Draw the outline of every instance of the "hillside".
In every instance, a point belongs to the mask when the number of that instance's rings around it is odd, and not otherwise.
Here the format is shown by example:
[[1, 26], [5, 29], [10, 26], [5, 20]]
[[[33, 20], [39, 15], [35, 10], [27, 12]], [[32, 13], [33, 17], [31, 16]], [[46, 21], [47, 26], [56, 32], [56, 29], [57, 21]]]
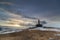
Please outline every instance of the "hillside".
[[56, 40], [60, 39], [60, 37], [58, 36], [56, 36], [54, 35], [60, 32], [47, 31], [34, 30], [25, 30], [20, 32], [7, 34], [1, 35], [0, 36], [0, 40], [43, 40], [54, 39], [55, 40], [56, 38]]

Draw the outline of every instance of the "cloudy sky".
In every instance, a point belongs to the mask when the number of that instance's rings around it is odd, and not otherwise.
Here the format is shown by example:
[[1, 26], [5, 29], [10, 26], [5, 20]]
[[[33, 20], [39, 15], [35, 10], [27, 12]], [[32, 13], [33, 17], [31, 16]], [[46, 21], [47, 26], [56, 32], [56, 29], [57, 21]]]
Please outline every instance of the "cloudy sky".
[[[23, 25], [23, 26], [27, 26], [26, 24], [30, 25], [30, 24], [33, 24], [37, 22], [33, 22], [33, 20], [36, 20], [38, 17], [40, 20], [45, 20], [45, 21], [48, 21], [48, 26], [58, 26], [59, 27], [60, 26], [60, 0], [0, 0], [0, 21], [2, 22], [0, 23], [1, 25], [4, 24], [4, 25], [10, 25], [10, 26], [13, 26], [14, 25], [14, 26], [20, 26]], [[23, 24], [24, 22], [25, 24]], [[1, 23], [3, 23], [1, 24]], [[52, 24], [54, 24], [52, 25]], [[28, 23], [29, 23], [29, 24]], [[11, 24], [11, 25], [10, 24]], [[55, 25], [56, 24], [56, 25]]]

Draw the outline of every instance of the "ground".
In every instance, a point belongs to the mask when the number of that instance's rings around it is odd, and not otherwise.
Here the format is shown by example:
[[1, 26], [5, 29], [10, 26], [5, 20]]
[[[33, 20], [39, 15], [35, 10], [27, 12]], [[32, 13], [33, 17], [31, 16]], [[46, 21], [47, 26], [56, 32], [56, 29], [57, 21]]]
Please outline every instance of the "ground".
[[60, 32], [48, 31], [35, 30], [24, 30], [20, 32], [12, 33], [8, 34], [0, 35], [0, 40], [47, 40], [51, 39], [58, 40], [60, 39], [60, 37], [55, 35], [56, 34], [58, 34], [59, 33], [60, 35]]

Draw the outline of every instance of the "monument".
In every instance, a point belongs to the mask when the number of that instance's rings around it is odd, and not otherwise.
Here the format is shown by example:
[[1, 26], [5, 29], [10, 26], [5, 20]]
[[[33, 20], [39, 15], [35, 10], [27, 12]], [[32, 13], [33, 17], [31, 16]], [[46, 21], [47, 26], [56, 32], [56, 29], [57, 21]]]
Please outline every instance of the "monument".
[[36, 27], [42, 27], [43, 26], [38, 18], [38, 24], [37, 22]]

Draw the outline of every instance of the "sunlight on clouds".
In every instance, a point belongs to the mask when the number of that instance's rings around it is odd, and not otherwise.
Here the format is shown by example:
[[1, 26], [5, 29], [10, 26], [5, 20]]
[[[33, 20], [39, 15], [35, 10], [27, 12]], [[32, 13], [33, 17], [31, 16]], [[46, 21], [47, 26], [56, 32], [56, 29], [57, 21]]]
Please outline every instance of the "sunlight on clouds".
[[[21, 28], [25, 27], [24, 28], [28, 26], [31, 26], [37, 23], [32, 21], [35, 21], [35, 19], [32, 19], [21, 16], [23, 15], [18, 15], [14, 13], [10, 13], [12, 12], [6, 10], [2, 8], [0, 8], [0, 10], [3, 10], [4, 14], [8, 14], [6, 16], [10, 17], [6, 19], [8, 20], [6, 20], [2, 22], [1, 23], [0, 25], [2, 26], [6, 26], [19, 27], [23, 27]], [[13, 3], [5, 2], [0, 2], [0, 4], [4, 4], [11, 5]]]
[[[32, 25], [34, 25], [32, 21], [27, 21], [15, 19], [9, 19], [11, 20], [1, 22], [0, 25], [3, 26], [11, 27], [14, 28], [12, 27], [17, 28], [26, 28]], [[29, 24], [31, 25], [28, 25]]]
[[8, 21], [4, 21], [0, 20], [0, 26], [20, 26], [16, 24], [14, 25], [9, 24]]
[[28, 21], [27, 19], [25, 19], [27, 20], [23, 19], [18, 20], [20, 19], [10, 19], [8, 23], [8, 24], [15, 25], [16, 25], [16, 24], [21, 26], [30, 24], [32, 25], [36, 24], [31, 20]]
[[6, 16], [10, 17], [6, 20], [2, 20], [0, 23], [0, 26], [6, 26], [15, 27], [26, 28], [27, 26], [31, 26], [37, 23], [33, 21], [37, 21], [34, 19], [28, 18], [21, 16], [23, 15], [18, 15], [5, 10], [2, 8], [0, 8], [0, 10], [3, 10], [4, 14], [3, 12], [3, 16], [5, 14], [9, 14], [4, 16]]

